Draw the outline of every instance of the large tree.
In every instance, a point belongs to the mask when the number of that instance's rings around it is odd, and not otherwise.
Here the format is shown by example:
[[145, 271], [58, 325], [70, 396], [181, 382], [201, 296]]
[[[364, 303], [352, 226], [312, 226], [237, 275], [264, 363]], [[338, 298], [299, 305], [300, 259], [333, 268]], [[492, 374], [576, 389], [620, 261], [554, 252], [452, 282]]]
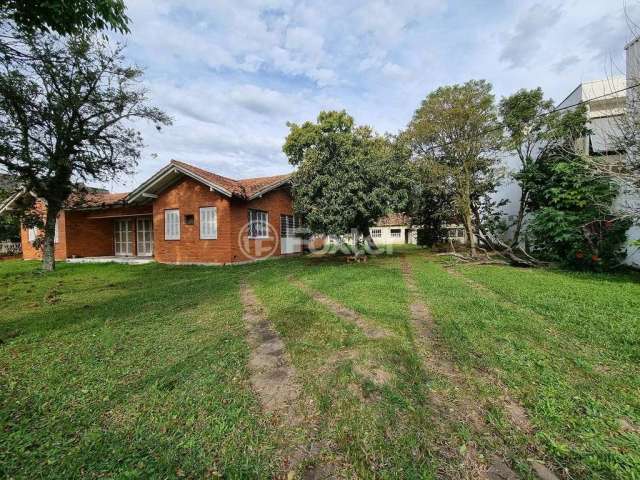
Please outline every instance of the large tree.
[[398, 155], [391, 139], [375, 134], [369, 127], [355, 126], [354, 119], [344, 111], [322, 111], [317, 118], [317, 122], [306, 122], [301, 125], [293, 123], [288, 124], [290, 131], [282, 148], [291, 164], [297, 167], [293, 180], [294, 205], [297, 212], [303, 215], [307, 224], [312, 231], [336, 235], [341, 235], [355, 230], [368, 238], [370, 226], [380, 217], [390, 212], [403, 210], [409, 197], [409, 183], [405, 159]]
[[410, 140], [414, 158], [420, 161], [428, 161], [441, 167], [445, 171], [446, 183], [451, 190], [454, 205], [457, 216], [463, 224], [469, 239], [470, 254], [476, 256], [476, 225], [474, 211], [477, 211], [477, 203], [494, 183], [486, 180], [493, 177], [497, 166], [502, 134], [491, 84], [483, 80], [472, 80], [461, 85], [444, 86], [430, 93], [415, 113], [405, 133]]
[[532, 90], [522, 89], [500, 101], [499, 110], [506, 134], [506, 149], [517, 154], [520, 164], [520, 170], [513, 175], [520, 187], [521, 195], [512, 241], [512, 245], [518, 245], [525, 217], [530, 210], [532, 182], [532, 175], [540, 159], [545, 157], [550, 150], [561, 147], [574, 151], [576, 139], [585, 133], [585, 123], [584, 110], [580, 108], [574, 110], [556, 111], [552, 99], [545, 99], [541, 87]]
[[54, 33], [19, 33], [19, 48], [25, 56], [1, 56], [0, 61], [0, 164], [28, 190], [44, 201], [47, 214], [44, 220], [43, 269], [54, 269], [54, 235], [56, 218], [78, 182], [109, 180], [121, 174], [132, 172], [138, 161], [143, 144], [141, 135], [131, 120], [147, 119], [159, 127], [170, 123], [170, 118], [158, 109], [147, 105], [147, 92], [140, 84], [142, 70], [125, 64], [121, 46], [111, 47], [106, 40], [83, 35], [62, 38]]

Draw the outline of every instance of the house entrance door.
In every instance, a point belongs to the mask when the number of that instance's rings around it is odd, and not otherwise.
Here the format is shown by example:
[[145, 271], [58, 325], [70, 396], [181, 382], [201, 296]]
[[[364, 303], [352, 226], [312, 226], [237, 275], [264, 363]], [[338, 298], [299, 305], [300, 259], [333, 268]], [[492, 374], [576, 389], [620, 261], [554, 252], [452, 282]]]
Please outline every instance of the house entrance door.
[[114, 221], [114, 230], [115, 256], [133, 256], [132, 222], [131, 220], [119, 219]]
[[137, 256], [153, 256], [153, 230], [152, 219], [149, 217], [141, 217], [137, 219], [137, 227], [136, 231], [137, 239]]

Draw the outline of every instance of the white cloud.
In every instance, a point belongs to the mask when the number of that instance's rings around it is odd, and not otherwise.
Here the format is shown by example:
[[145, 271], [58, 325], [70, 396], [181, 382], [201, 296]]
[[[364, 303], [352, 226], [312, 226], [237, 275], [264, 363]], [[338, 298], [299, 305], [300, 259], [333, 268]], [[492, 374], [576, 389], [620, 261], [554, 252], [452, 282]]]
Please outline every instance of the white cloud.
[[404, 127], [426, 94], [440, 85], [463, 82], [472, 78], [485, 78], [494, 84], [498, 98], [520, 88], [541, 86], [549, 97], [562, 98], [581, 81], [606, 76], [605, 52], [621, 55], [627, 29], [622, 20], [622, 4], [592, 0], [567, 0], [561, 8], [547, 0], [524, 0], [520, 2], [452, 2], [448, 0], [330, 0], [323, 2], [305, 0], [129, 0], [128, 13], [132, 20], [128, 54], [133, 62], [147, 67], [146, 78], [154, 103], [176, 118], [174, 125], [159, 132], [142, 125], [147, 147], [139, 176], [127, 181], [134, 184], [173, 157], [196, 163], [232, 177], [280, 173], [291, 169], [280, 149], [287, 133], [286, 121], [314, 120], [320, 110], [345, 109], [360, 123], [371, 125], [378, 130], [395, 132]]
[[540, 51], [544, 35], [550, 29], [558, 22], [562, 14], [560, 7], [551, 7], [541, 4], [535, 4], [528, 8], [520, 17], [513, 32], [506, 41], [501, 54], [500, 59], [508, 63], [513, 68], [526, 66], [533, 62]]

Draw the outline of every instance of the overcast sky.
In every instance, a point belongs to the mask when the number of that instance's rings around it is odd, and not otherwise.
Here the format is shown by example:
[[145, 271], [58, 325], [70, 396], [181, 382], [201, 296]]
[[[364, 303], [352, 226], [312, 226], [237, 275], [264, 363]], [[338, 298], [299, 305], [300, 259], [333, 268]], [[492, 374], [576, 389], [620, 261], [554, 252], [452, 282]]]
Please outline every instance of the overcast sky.
[[321, 109], [345, 109], [361, 124], [369, 124], [380, 132], [396, 132], [405, 126], [422, 99], [438, 86], [483, 78], [493, 83], [497, 99], [523, 87], [540, 87], [558, 103], [581, 82], [624, 73], [623, 47], [629, 35], [621, 0], [525, 1], [477, 0], [303, 1], [271, 0], [127, 0], [132, 32], [126, 37], [128, 59], [143, 67], [152, 102], [174, 117], [174, 124], [159, 133], [146, 126], [142, 128], [147, 146], [137, 176], [107, 186], [114, 190], [129, 190], [174, 157], [234, 178], [284, 173], [292, 170], [280, 150], [287, 132], [286, 121], [314, 120]]

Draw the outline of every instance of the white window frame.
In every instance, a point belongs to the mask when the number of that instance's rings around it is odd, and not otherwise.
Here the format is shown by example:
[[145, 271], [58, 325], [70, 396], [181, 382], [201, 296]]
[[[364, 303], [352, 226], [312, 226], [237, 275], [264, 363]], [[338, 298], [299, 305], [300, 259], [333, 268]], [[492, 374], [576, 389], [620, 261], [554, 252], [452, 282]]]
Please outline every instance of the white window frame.
[[401, 238], [402, 236], [402, 229], [400, 228], [392, 228], [389, 233], [391, 238]]
[[[164, 238], [166, 240], [180, 240], [180, 213], [179, 209], [166, 209], [164, 212], [164, 233], [165, 231]], [[175, 222], [169, 218], [171, 217], [175, 217]]]
[[382, 228], [371, 228], [370, 230], [370, 234], [371, 238], [381, 238], [382, 236]]
[[36, 226], [28, 228], [28, 238], [29, 242], [34, 242], [36, 239], [38, 235], [38, 230]]
[[[248, 238], [253, 239], [264, 239], [269, 238], [269, 229], [268, 212], [256, 209], [248, 209], [248, 215], [249, 219]], [[255, 218], [255, 216], [261, 217], [260, 216], [264, 215], [264, 218]], [[263, 228], [259, 228], [253, 229], [254, 225]], [[255, 233], [253, 236], [252, 234], [255, 229]]]
[[206, 240], [217, 239], [217, 207], [199, 207], [199, 219], [200, 239]]

